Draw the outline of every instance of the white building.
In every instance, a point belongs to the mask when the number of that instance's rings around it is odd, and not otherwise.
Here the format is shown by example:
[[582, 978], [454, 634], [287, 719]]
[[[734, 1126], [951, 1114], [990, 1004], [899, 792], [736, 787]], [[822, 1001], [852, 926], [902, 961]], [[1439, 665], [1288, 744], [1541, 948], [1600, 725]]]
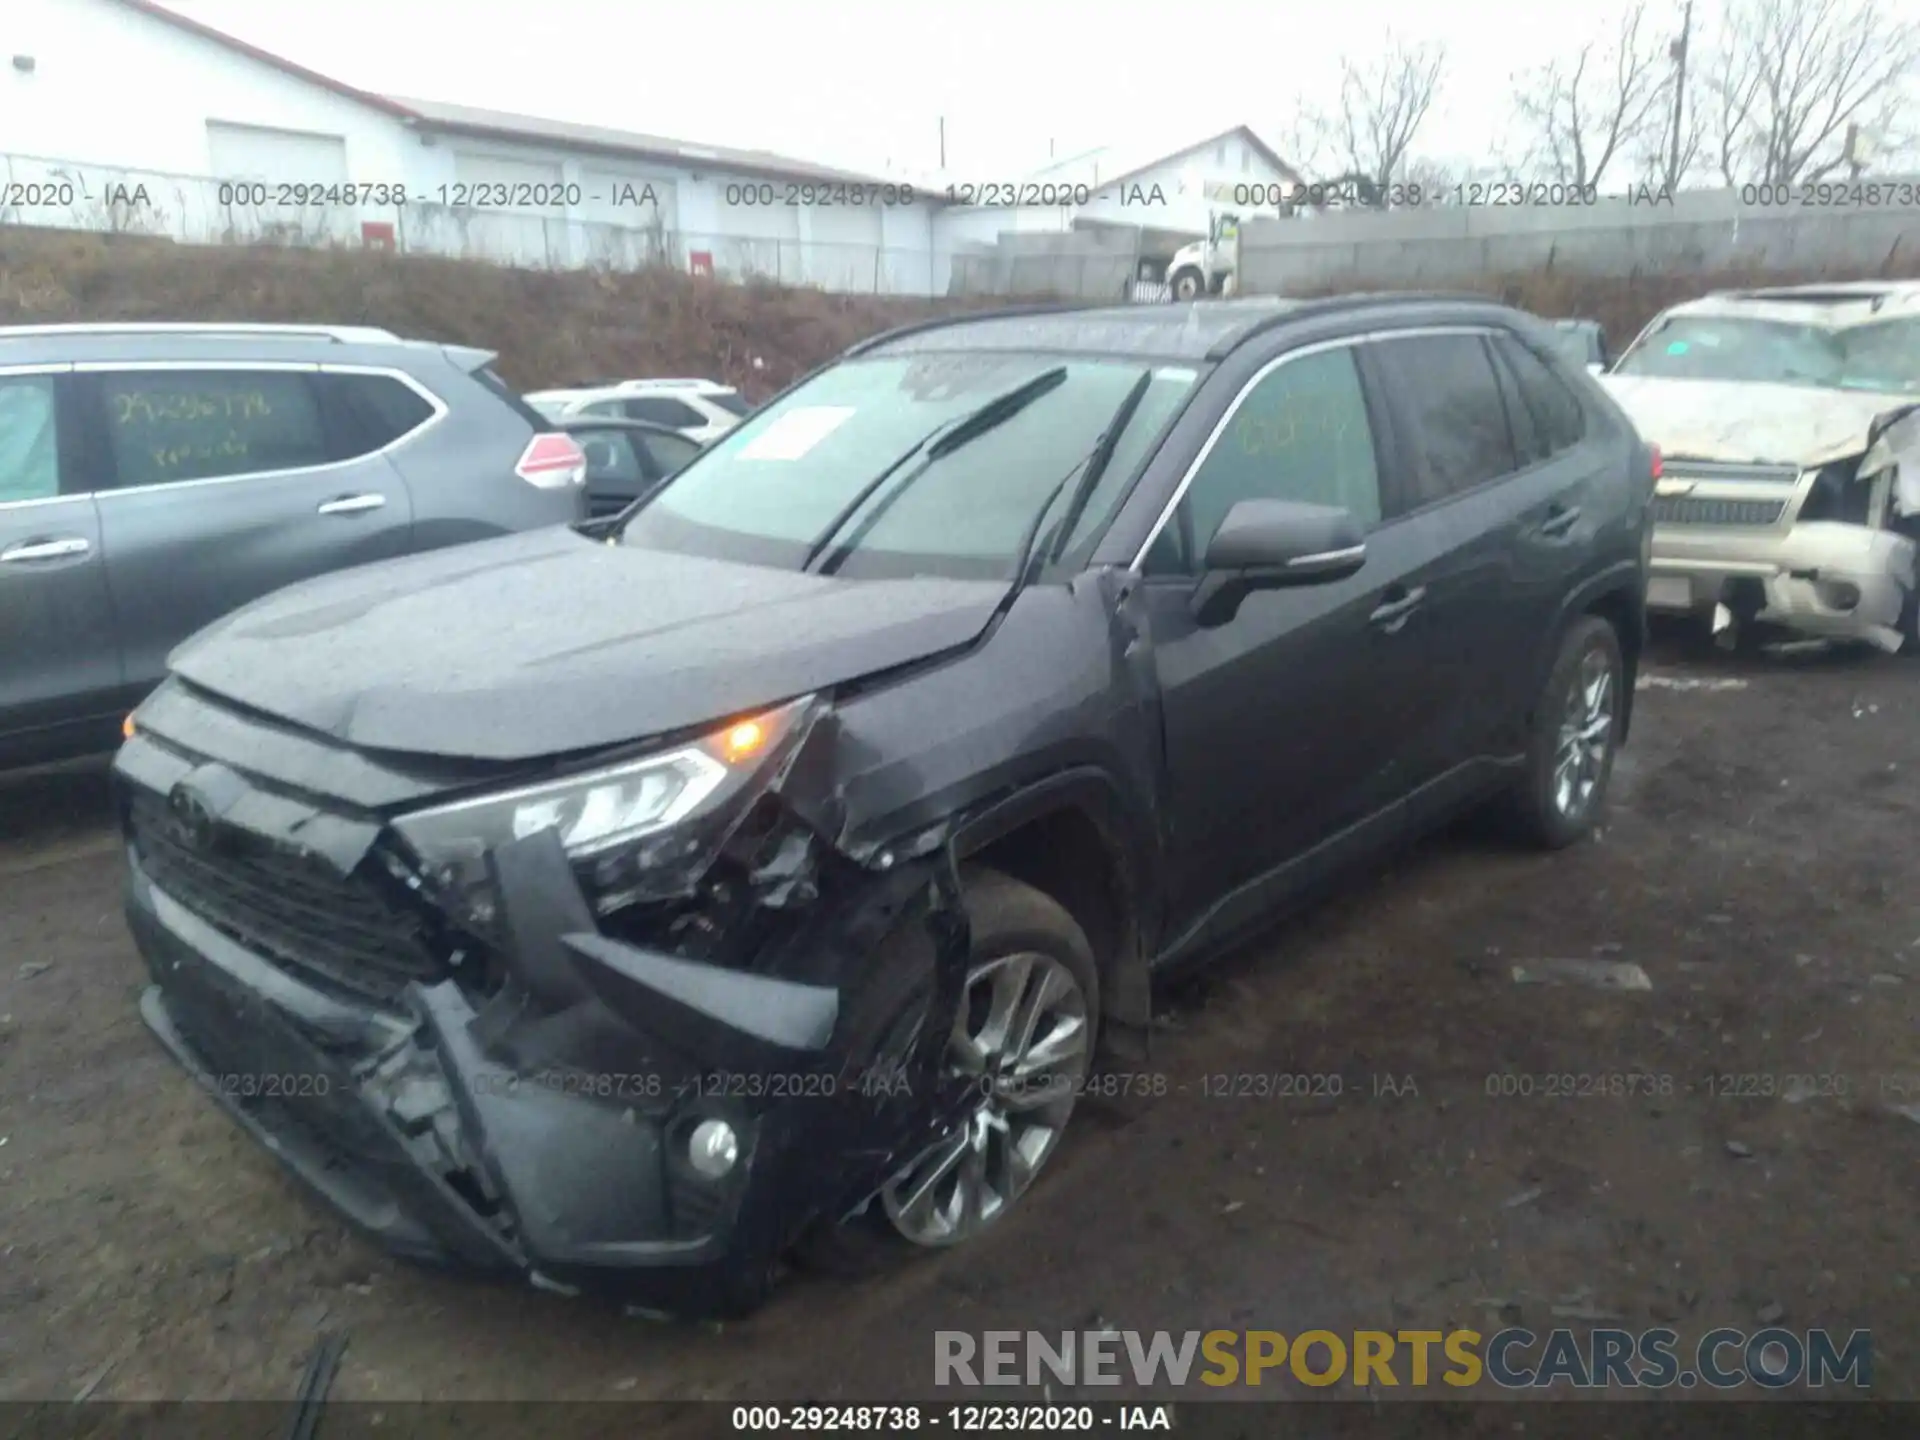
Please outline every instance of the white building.
[[5, 0], [0, 77], [1, 223], [144, 230], [199, 242], [270, 237], [376, 244], [541, 264], [627, 266], [653, 258], [734, 277], [750, 274], [849, 292], [944, 293], [947, 273], [933, 231], [942, 196], [903, 196], [894, 182], [774, 155], [359, 91], [145, 0]]
[[[950, 209], [937, 223], [949, 242], [976, 241], [991, 243], [1001, 234], [1115, 228], [1143, 231], [1143, 252], [1163, 259], [1182, 244], [1206, 236], [1213, 213], [1274, 214], [1300, 181], [1299, 175], [1249, 127], [1243, 125], [1167, 152], [1106, 146], [1053, 162], [1021, 178], [1011, 202]], [[957, 191], [957, 197], [1003, 201], [1009, 186]]]

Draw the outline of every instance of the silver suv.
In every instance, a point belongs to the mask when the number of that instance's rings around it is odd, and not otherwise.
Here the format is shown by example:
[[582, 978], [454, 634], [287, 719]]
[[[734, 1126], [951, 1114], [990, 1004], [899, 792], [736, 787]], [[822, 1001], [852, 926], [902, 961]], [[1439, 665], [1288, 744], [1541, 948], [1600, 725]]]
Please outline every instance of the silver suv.
[[232, 325], [59, 325], [0, 328], [0, 766], [33, 763], [110, 747], [126, 710], [162, 678], [173, 646], [236, 607], [283, 586], [343, 567], [582, 518], [585, 459], [577, 444], [520, 401], [491, 370], [492, 352], [397, 338], [386, 331], [355, 327]]
[[751, 412], [752, 407], [734, 388], [711, 380], [656, 378], [609, 381], [575, 388], [534, 392], [523, 398], [540, 413], [554, 420], [582, 417], [622, 417], [667, 427], [703, 445], [711, 445]]

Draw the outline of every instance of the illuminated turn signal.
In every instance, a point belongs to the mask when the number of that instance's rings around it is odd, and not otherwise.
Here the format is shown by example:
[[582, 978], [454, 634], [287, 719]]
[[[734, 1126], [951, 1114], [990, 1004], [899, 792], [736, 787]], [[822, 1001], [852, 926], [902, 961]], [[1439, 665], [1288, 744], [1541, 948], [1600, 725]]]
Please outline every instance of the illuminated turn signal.
[[129, 740], [134, 737], [136, 730], [133, 716], [131, 712], [123, 719], [122, 731], [123, 739]]
[[757, 753], [765, 745], [766, 737], [764, 726], [757, 720], [745, 720], [731, 727], [725, 732], [722, 743], [727, 761], [736, 763]]

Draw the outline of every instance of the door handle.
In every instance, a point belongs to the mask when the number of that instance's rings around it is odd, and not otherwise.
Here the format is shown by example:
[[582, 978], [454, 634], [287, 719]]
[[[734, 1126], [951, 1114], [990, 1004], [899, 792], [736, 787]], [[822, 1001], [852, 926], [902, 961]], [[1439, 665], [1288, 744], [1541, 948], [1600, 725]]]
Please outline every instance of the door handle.
[[386, 496], [376, 493], [365, 493], [338, 497], [317, 506], [317, 514], [330, 516], [357, 514], [381, 508], [386, 504]]
[[17, 563], [49, 560], [87, 554], [91, 547], [87, 540], [76, 536], [56, 539], [34, 540], [21, 543], [0, 552], [0, 563]]
[[1579, 520], [1581, 512], [1579, 507], [1554, 505], [1549, 507], [1547, 518], [1543, 520], [1539, 528], [1542, 535], [1551, 538], [1556, 538], [1566, 535]]
[[1390, 633], [1396, 633], [1424, 600], [1427, 588], [1420, 586], [1401, 593], [1394, 598], [1386, 601], [1372, 611], [1369, 618], [1371, 623]]

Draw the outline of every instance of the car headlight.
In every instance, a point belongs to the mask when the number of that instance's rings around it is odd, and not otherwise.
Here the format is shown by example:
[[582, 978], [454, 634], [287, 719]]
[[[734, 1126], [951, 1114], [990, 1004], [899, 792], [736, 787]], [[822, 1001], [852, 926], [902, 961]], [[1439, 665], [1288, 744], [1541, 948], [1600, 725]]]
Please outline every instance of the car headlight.
[[756, 779], [768, 773], [803, 740], [815, 707], [809, 697], [723, 727], [675, 749], [545, 782], [422, 810], [396, 818], [392, 826], [441, 895], [464, 920], [485, 932], [495, 927], [497, 903], [485, 858], [490, 849], [552, 829], [602, 912], [639, 899], [682, 892], [696, 863], [702, 869], [757, 792]]

